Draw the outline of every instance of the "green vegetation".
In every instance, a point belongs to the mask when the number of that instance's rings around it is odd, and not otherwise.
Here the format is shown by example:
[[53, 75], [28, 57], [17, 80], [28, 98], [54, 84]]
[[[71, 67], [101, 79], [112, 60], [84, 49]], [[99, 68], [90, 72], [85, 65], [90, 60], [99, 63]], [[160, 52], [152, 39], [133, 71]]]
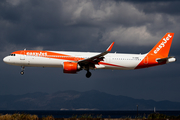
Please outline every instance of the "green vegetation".
[[7, 114], [5, 115], [0, 115], [0, 120], [38, 120], [38, 116], [36, 115], [24, 114], [20, 114], [16, 113], [12, 115]]
[[95, 117], [93, 117], [91, 114], [87, 115], [89, 114], [85, 114], [78, 116], [76, 115], [71, 117], [73, 118], [102, 118], [102, 115], [98, 115]]
[[12, 115], [8, 114], [4, 115], [0, 115], [0, 120], [54, 120], [56, 119], [52, 116], [49, 116], [41, 118], [37, 118], [39, 117], [37, 115], [23, 114], [16, 113]]
[[180, 115], [178, 116], [168, 116], [163, 114], [157, 113], [151, 113], [153, 114], [149, 114], [147, 119], [180, 119]]
[[43, 117], [42, 120], [55, 120], [55, 118], [51, 115], [52, 116]]
[[47, 116], [42, 118], [38, 118], [38, 116], [37, 115], [23, 114], [16, 113], [11, 115], [10, 114], [2, 115], [0, 113], [0, 120], [168, 120], [166, 119], [171, 120], [175, 120], [180, 119], [180, 115], [178, 116], [168, 116], [163, 114], [157, 113], [155, 113], [149, 114], [147, 118], [146, 119], [145, 115], [141, 117], [135, 118], [125, 117], [127, 118], [102, 118], [102, 115], [99, 115], [95, 117], [93, 115], [89, 114], [79, 115], [81, 116], [75, 115], [70, 118], [55, 118], [51, 115], [52, 116]]

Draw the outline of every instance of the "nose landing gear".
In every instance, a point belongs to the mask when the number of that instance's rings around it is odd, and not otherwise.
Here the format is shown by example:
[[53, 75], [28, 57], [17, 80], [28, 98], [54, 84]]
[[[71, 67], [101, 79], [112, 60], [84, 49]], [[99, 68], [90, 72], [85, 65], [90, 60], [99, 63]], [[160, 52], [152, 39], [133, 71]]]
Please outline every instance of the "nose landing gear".
[[23, 66], [21, 66], [21, 70], [20, 74], [23, 75], [24, 73], [25, 67]]

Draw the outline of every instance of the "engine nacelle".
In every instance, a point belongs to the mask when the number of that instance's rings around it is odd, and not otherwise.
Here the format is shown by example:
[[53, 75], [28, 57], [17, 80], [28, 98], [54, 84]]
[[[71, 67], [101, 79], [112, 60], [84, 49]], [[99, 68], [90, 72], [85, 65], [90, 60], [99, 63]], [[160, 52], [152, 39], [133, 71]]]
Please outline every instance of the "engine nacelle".
[[63, 67], [63, 72], [65, 73], [69, 73], [73, 74], [77, 73], [77, 72], [80, 68], [81, 67], [77, 64], [79, 63], [71, 62], [64, 62]]

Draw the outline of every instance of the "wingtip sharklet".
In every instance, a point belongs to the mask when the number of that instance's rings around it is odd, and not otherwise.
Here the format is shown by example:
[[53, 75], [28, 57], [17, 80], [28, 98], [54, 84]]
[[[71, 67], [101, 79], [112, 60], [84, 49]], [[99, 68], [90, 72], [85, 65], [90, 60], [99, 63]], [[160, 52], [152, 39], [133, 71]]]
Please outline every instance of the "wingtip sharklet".
[[110, 52], [114, 44], [114, 43], [113, 41], [109, 47], [108, 47], [106, 51]]

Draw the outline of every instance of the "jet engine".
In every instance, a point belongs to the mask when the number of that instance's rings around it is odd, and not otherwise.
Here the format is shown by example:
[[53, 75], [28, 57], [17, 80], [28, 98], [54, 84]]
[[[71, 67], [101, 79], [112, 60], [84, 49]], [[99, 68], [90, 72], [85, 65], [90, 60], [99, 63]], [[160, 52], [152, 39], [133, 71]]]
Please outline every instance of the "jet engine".
[[79, 72], [80, 68], [80, 67], [78, 63], [72, 62], [64, 62], [63, 67], [63, 72], [65, 73], [69, 73], [73, 74], [77, 73], [78, 70]]

